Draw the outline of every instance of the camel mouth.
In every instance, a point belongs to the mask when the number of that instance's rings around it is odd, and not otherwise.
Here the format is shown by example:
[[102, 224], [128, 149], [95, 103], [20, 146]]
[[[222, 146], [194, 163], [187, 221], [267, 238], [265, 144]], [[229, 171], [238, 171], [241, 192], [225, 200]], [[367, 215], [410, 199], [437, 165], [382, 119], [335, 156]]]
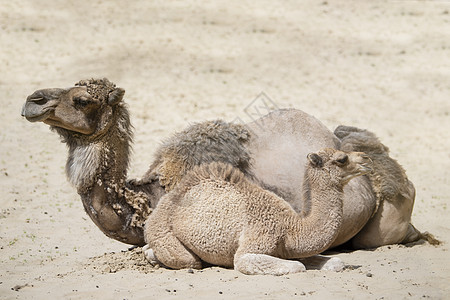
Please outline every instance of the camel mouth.
[[59, 97], [67, 90], [64, 89], [41, 89], [43, 90], [38, 90], [28, 96], [22, 108], [21, 115], [31, 122], [35, 122], [44, 121], [54, 112], [57, 106], [59, 101]]
[[360, 171], [361, 175], [363, 175], [367, 174], [373, 171], [372, 165], [371, 163], [367, 163], [365, 164], [361, 164], [359, 168], [359, 173]]
[[32, 102], [28, 102], [23, 106], [21, 115], [26, 118], [29, 122], [42, 122], [49, 118], [52, 113], [53, 111], [54, 113], [54, 107], [49, 107], [43, 108], [38, 105], [39, 104], [35, 104]]
[[355, 172], [344, 177], [342, 180], [343, 183], [346, 184], [351, 180], [354, 178], [361, 176], [366, 175], [372, 172], [373, 171], [372, 164], [373, 163], [365, 163], [363, 164], [359, 164]]
[[40, 122], [44, 121], [51, 116], [51, 114], [55, 111], [57, 104], [55, 100], [43, 95], [41, 91], [39, 91], [27, 97], [26, 101], [22, 108], [21, 115], [31, 122]]
[[81, 133], [83, 132], [79, 132], [75, 131], [71, 128], [58, 120], [54, 119], [50, 117], [49, 117], [45, 119], [44, 118], [43, 122], [48, 125], [55, 128], [59, 128], [63, 129], [76, 133]]
[[47, 118], [42, 120], [43, 122], [51, 127], [51, 129], [60, 129], [71, 132], [73, 134], [91, 135], [94, 131], [94, 129], [79, 127], [74, 127], [67, 124], [63, 122], [59, 119], [55, 118], [53, 114], [50, 114]]
[[357, 173], [353, 176], [358, 177], [356, 176], [361, 176], [369, 174], [373, 171], [372, 164], [373, 163], [363, 163], [365, 164], [361, 164], [358, 166]]

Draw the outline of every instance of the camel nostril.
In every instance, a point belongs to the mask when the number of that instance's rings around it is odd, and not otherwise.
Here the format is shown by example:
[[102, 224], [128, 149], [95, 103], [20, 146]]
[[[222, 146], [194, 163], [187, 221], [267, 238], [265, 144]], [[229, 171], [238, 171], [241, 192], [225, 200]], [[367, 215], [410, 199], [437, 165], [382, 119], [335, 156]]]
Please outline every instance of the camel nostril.
[[35, 98], [29, 98], [28, 101], [31, 102], [32, 102], [38, 105], [43, 105], [47, 103], [49, 101], [46, 98], [42, 97], [37, 97]]

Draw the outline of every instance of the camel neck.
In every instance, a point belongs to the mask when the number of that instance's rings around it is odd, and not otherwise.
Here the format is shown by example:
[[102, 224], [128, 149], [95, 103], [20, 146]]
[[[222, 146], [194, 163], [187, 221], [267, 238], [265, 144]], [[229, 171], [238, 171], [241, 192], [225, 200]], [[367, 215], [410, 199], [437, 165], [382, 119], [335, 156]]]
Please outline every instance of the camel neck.
[[150, 212], [148, 196], [142, 192], [136, 191], [126, 183], [129, 156], [132, 137], [128, 115], [126, 112], [125, 117], [117, 116], [112, 118], [114, 122], [104, 134], [97, 135], [95, 140], [87, 138], [67, 140], [69, 148], [69, 155], [66, 166], [66, 172], [70, 182], [75, 185], [83, 203], [85, 210], [97, 226], [109, 237], [128, 244], [143, 245], [143, 225], [144, 219]]
[[342, 221], [343, 205], [342, 201], [343, 197], [343, 186], [322, 176], [314, 171], [307, 171], [309, 176], [305, 176], [304, 185], [304, 192], [305, 202], [309, 203], [309, 210], [306, 215], [298, 213], [294, 217], [295, 221], [293, 222], [292, 235], [287, 238], [292, 242], [286, 244], [288, 253], [294, 248], [296, 253], [291, 253], [293, 257], [299, 258], [298, 253], [301, 253], [301, 257], [305, 257], [317, 254], [328, 248], [337, 236]]
[[113, 187], [124, 186], [127, 174], [129, 156], [132, 139], [132, 130], [127, 109], [124, 105], [123, 107], [117, 107], [108, 124], [104, 125], [102, 129], [90, 136], [85, 136], [78, 134], [72, 134], [62, 130], [59, 132], [69, 147], [69, 154], [66, 166], [66, 173], [70, 182], [75, 186], [80, 194], [86, 193], [96, 184], [112, 185]]
[[129, 146], [123, 142], [114, 142], [112, 136], [106, 136], [100, 141], [89, 143], [78, 143], [74, 145], [69, 145], [69, 156], [66, 165], [66, 173], [70, 182], [77, 188], [78, 193], [83, 194], [87, 192], [96, 184], [117, 188], [121, 186], [124, 186], [127, 174]]

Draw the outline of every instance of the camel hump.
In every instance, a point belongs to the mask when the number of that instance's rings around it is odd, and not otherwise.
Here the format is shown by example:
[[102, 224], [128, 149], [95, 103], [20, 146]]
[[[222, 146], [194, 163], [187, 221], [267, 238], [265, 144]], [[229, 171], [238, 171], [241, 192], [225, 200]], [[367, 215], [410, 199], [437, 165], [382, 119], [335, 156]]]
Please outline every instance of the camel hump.
[[346, 151], [358, 151], [365, 152], [369, 154], [389, 154], [389, 148], [383, 144], [375, 134], [367, 130], [355, 127], [349, 126], [340, 125], [335, 129], [334, 133], [341, 141], [341, 150]]
[[191, 170], [196, 166], [203, 164], [208, 164], [215, 161], [222, 162], [230, 165], [239, 169], [246, 174], [250, 176], [250, 153], [245, 146], [250, 138], [250, 132], [244, 125], [230, 123], [220, 120], [214, 120], [193, 124], [184, 130], [175, 134], [161, 145], [157, 151], [155, 162], [150, 169], [155, 170], [159, 178], [161, 185], [169, 191]]

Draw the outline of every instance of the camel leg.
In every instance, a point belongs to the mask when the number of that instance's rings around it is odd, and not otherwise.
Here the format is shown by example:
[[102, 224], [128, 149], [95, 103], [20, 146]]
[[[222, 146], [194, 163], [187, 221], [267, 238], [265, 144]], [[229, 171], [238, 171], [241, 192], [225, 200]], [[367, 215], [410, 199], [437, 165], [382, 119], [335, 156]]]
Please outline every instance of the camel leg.
[[163, 201], [161, 204], [147, 219], [144, 231], [145, 239], [148, 244], [143, 250], [146, 258], [151, 262], [149, 263], [159, 262], [170, 268], [176, 269], [191, 268], [199, 269], [203, 266], [200, 258], [184, 246], [171, 229], [168, 220], [161, 214], [159, 209], [165, 209], [166, 202]]
[[198, 269], [202, 268], [202, 263], [199, 257], [196, 255], [181, 242], [172, 230], [173, 226], [170, 219], [175, 216], [169, 212], [175, 213], [172, 205], [170, 197], [171, 194], [167, 194], [163, 196], [155, 210], [148, 217], [145, 224], [144, 233], [145, 240], [148, 244], [148, 249], [146, 246], [145, 256], [151, 261], [159, 261], [165, 266], [175, 269], [193, 268]]
[[265, 274], [274, 275], [286, 275], [286, 274], [302, 272], [306, 270], [305, 266], [301, 262], [292, 260], [286, 260], [274, 257], [269, 255], [263, 254], [246, 253], [235, 258], [234, 263], [234, 268], [244, 274], [251, 275], [267, 275]]
[[274, 253], [278, 241], [270, 239], [266, 236], [261, 236], [256, 232], [251, 233], [247, 232], [247, 234], [243, 234], [240, 239], [240, 244], [234, 256], [234, 268], [242, 273], [249, 275], [262, 275], [266, 274], [275, 275], [284, 275], [286, 274], [302, 272], [306, 270], [305, 266], [300, 261], [281, 259], [264, 253]]
[[144, 253], [144, 256], [150, 264], [154, 266], [157, 265], [163, 265], [156, 257], [154, 253], [153, 248], [152, 250], [148, 244], [147, 244], [142, 248], [142, 252]]
[[150, 245], [146, 245], [143, 250], [144, 250], [144, 254], [148, 261], [153, 264], [160, 263], [170, 268], [175, 269], [180, 269], [191, 268], [198, 269], [202, 268], [202, 263], [199, 257], [193, 253], [188, 249], [169, 231], [165, 236], [157, 240], [153, 240]]
[[301, 262], [305, 265], [308, 270], [312, 269], [315, 270], [322, 270], [333, 271], [338, 272], [343, 270], [345, 266], [345, 265], [341, 259], [337, 257], [328, 257], [320, 255], [316, 255], [308, 258], [301, 259]]

